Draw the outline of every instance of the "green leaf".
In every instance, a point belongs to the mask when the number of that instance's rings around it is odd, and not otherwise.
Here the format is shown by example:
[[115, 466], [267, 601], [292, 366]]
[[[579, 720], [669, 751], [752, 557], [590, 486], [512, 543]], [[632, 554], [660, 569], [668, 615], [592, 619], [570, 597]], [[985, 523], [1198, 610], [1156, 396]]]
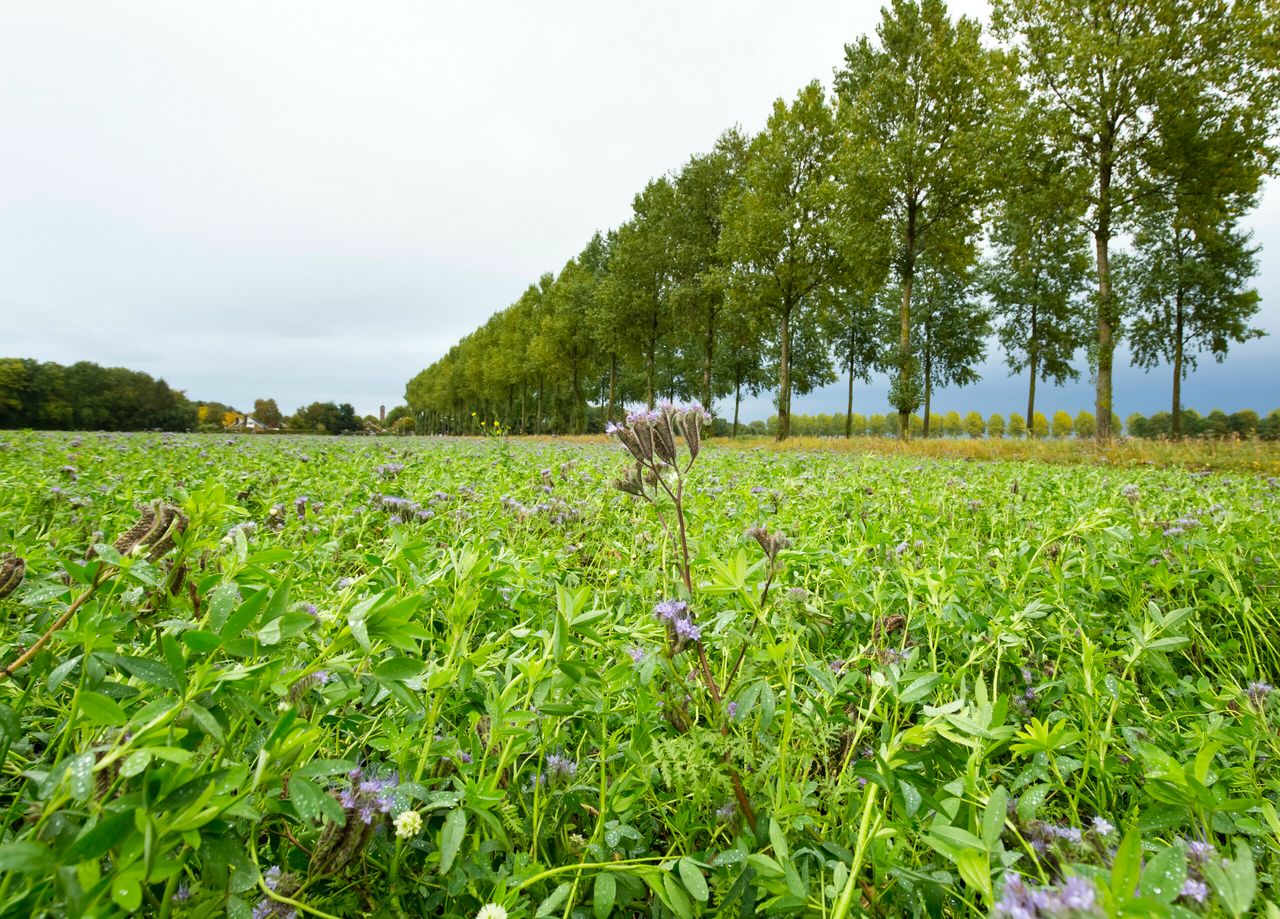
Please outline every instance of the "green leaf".
[[1227, 909], [1236, 917], [1244, 916], [1248, 911], [1256, 894], [1257, 880], [1252, 855], [1248, 845], [1244, 840], [1236, 839], [1236, 859], [1223, 862], [1221, 866], [1211, 861], [1204, 866], [1205, 874], [1211, 882], [1216, 893]]
[[592, 907], [594, 916], [598, 919], [605, 919], [611, 914], [616, 898], [616, 881], [611, 872], [604, 871], [597, 874], [594, 881]]
[[324, 777], [345, 773], [350, 771], [356, 766], [352, 761], [340, 759], [318, 759], [312, 761], [299, 769], [294, 774], [309, 778]]
[[167, 666], [151, 659], [128, 656], [118, 656], [116, 659], [123, 668], [136, 678], [146, 683], [175, 692], [181, 692], [179, 681]]
[[112, 901], [127, 912], [134, 912], [140, 907], [142, 898], [141, 875], [140, 871], [128, 871], [112, 877], [110, 889]]
[[450, 811], [445, 820], [441, 838], [441, 853], [440, 874], [447, 874], [451, 867], [465, 837], [466, 829], [466, 816], [464, 808], [458, 807]]
[[992, 899], [989, 858], [987, 853], [971, 848], [960, 851], [956, 859], [957, 869], [962, 879], [969, 885], [982, 893], [985, 899], [990, 903]]
[[785, 835], [781, 827], [774, 817], [770, 817], [768, 831], [770, 842], [776, 856], [779, 860], [786, 860], [789, 856], [789, 851]]
[[314, 822], [319, 819], [323, 806], [322, 799], [330, 796], [310, 780], [295, 773], [289, 780], [289, 796], [299, 817], [303, 820], [309, 822]]
[[1187, 863], [1185, 851], [1181, 846], [1170, 846], [1161, 851], [1149, 860], [1143, 872], [1138, 890], [1140, 895], [1153, 898], [1167, 904], [1177, 898], [1187, 877]]
[[120, 773], [122, 777], [129, 778], [141, 773], [149, 764], [152, 759], [152, 753], [148, 750], [144, 749], [132, 752], [121, 762]]
[[112, 848], [124, 842], [135, 830], [133, 810], [128, 810], [102, 818], [97, 824], [83, 832], [59, 858], [60, 863], [64, 865], [73, 865], [100, 858]]
[[1118, 849], [1112, 865], [1110, 884], [1112, 892], [1118, 901], [1123, 902], [1130, 900], [1139, 882], [1141, 870], [1141, 849], [1140, 834], [1134, 829], [1125, 835]]
[[547, 897], [540, 904], [535, 914], [535, 919], [548, 916], [560, 907], [568, 897], [573, 886], [567, 882], [561, 884]]
[[425, 664], [420, 660], [407, 657], [393, 657], [381, 662], [373, 671], [374, 675], [379, 679], [395, 682], [402, 682], [418, 676], [425, 670]]
[[186, 707], [192, 718], [203, 731], [218, 742], [223, 742], [223, 731], [220, 724], [211, 712], [196, 702], [188, 702]]
[[681, 885], [677, 882], [671, 873], [663, 873], [663, 885], [669, 903], [673, 911], [683, 919], [692, 919], [693, 913], [693, 907], [688, 895]]
[[982, 828], [983, 841], [987, 850], [993, 850], [1001, 837], [1008, 811], [1008, 795], [1003, 786], [997, 786], [990, 796], [983, 815]]
[[264, 587], [241, 604], [225, 621], [218, 631], [220, 638], [224, 641], [239, 636], [254, 619], [269, 597], [269, 591]]
[[1035, 818], [1038, 811], [1054, 788], [1047, 784], [1036, 784], [1025, 790], [1019, 797], [1016, 809], [1019, 818], [1024, 822], [1029, 822]]
[[181, 640], [190, 649], [198, 654], [206, 654], [220, 647], [222, 643], [221, 637], [211, 632], [202, 630], [189, 630], [182, 633]]
[[912, 681], [899, 695], [899, 701], [905, 704], [914, 703], [928, 696], [932, 691], [934, 687], [941, 679], [941, 675], [934, 673], [919, 677]]
[[81, 713], [93, 724], [112, 726], [120, 726], [127, 722], [127, 715], [117, 701], [97, 692], [86, 690], [80, 693], [78, 702]]
[[15, 872], [44, 872], [54, 866], [53, 855], [49, 848], [43, 844], [35, 841], [16, 841], [0, 846], [0, 873]]
[[696, 864], [689, 857], [683, 857], [678, 863], [678, 868], [681, 880], [685, 888], [695, 900], [706, 902], [709, 896], [709, 890], [705, 878]]
[[899, 778], [898, 783], [899, 790], [903, 797], [905, 808], [905, 816], [912, 817], [919, 811], [922, 803], [922, 797], [920, 793], [912, 784]]

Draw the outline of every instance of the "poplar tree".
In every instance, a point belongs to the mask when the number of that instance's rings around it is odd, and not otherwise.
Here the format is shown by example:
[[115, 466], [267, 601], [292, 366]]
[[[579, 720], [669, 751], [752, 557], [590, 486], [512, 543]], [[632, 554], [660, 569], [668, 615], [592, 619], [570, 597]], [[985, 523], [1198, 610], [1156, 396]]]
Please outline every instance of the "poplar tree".
[[846, 62], [835, 78], [851, 174], [849, 182], [879, 200], [880, 223], [891, 239], [900, 296], [891, 400], [899, 412], [899, 433], [905, 439], [909, 434], [909, 417], [921, 403], [918, 356], [912, 344], [912, 300], [918, 262], [930, 251], [950, 253], [947, 260], [962, 268], [959, 252], [971, 254], [989, 192], [988, 167], [994, 155], [997, 136], [990, 125], [995, 59], [981, 44], [979, 22], [965, 16], [953, 21], [943, 0], [896, 0], [883, 10], [875, 43], [865, 36], [845, 49]]

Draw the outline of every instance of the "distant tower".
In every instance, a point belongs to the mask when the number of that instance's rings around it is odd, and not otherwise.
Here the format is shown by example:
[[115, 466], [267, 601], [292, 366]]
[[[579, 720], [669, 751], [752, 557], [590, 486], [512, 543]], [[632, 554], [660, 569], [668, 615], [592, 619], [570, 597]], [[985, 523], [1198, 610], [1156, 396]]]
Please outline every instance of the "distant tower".
[[379, 417], [380, 423], [385, 423], [386, 411], [385, 405], [380, 405], [380, 412]]

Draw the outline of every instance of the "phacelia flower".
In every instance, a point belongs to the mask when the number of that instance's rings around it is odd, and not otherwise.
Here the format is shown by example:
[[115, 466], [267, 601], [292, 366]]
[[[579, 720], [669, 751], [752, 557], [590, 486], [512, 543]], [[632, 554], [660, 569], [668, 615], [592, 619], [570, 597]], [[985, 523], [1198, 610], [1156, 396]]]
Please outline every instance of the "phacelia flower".
[[1184, 883], [1180, 891], [1179, 896], [1193, 900], [1198, 903], [1204, 903], [1208, 894], [1208, 887], [1204, 882], [1189, 877]]
[[1270, 684], [1260, 681], [1255, 681], [1250, 683], [1247, 689], [1247, 695], [1251, 703], [1260, 708], [1264, 706], [1267, 699], [1274, 687]]
[[1114, 825], [1104, 818], [1100, 816], [1095, 816], [1093, 820], [1093, 829], [1101, 836], [1106, 837], [1115, 831]]

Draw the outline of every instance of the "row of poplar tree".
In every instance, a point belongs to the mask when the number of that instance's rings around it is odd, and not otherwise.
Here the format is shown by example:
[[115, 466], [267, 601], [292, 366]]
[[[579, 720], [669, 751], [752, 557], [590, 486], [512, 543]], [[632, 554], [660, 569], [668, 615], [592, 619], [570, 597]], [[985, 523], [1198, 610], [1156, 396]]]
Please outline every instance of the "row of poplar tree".
[[1275, 166], [1280, 19], [1274, 0], [994, 0], [991, 26], [950, 14], [942, 0], [893, 0], [872, 37], [848, 44], [831, 93], [814, 81], [790, 101], [778, 99], [763, 131], [748, 137], [735, 128], [672, 174], [651, 181], [634, 199], [631, 219], [595, 237], [555, 275], [549, 273], [407, 384], [406, 399], [424, 431], [468, 431], [473, 412], [524, 432], [587, 430], [589, 418], [616, 418], [622, 405], [666, 398], [733, 399], [735, 431], [741, 396], [775, 389], [778, 438], [790, 435], [792, 397], [846, 375], [852, 430], [854, 382], [886, 371], [902, 437], [919, 410], [927, 435], [934, 389], [976, 382], [989, 337], [997, 337], [1012, 372], [1029, 374], [1027, 418], [1035, 417], [1035, 385], [1079, 377], [1075, 357], [1084, 350], [1096, 385], [1096, 437], [1113, 435], [1112, 366], [1122, 332], [1137, 365], [1172, 365], [1172, 434], [1181, 434], [1180, 383], [1202, 352], [1223, 360], [1231, 344], [1254, 337], [1256, 249], [1240, 225]]

